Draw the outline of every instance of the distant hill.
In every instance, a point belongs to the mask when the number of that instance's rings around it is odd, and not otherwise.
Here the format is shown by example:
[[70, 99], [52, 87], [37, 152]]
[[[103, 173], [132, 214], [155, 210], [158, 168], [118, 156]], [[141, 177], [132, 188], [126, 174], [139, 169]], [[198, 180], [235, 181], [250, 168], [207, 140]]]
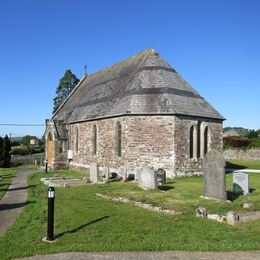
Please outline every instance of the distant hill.
[[21, 142], [23, 137], [11, 137], [12, 142], [13, 141], [16, 141]]
[[237, 133], [237, 135], [243, 136], [247, 136], [250, 130], [242, 127], [225, 127], [224, 129], [223, 127], [223, 132], [225, 133], [232, 132]]

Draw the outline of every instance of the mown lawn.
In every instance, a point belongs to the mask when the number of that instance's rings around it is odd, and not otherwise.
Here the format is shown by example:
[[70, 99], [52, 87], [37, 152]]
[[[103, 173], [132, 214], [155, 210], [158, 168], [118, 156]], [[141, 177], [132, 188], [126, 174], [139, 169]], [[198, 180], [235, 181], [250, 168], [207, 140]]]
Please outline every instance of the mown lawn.
[[11, 167], [13, 168], [0, 168], [0, 175], [2, 178], [0, 180], [0, 200], [3, 197], [7, 190], [12, 180], [12, 179], [15, 175], [17, 168], [15, 167]]
[[[46, 235], [47, 195], [47, 187], [40, 183], [40, 178], [46, 175], [42, 172], [29, 176], [29, 202], [16, 222], [0, 239], [0, 253], [1, 259], [8, 259], [18, 257], [52, 253], [76, 251], [146, 251], [176, 250], [217, 251], [246, 250], [260, 250], [260, 221], [256, 221], [239, 226], [234, 227], [208, 220], [199, 219], [195, 215], [195, 209], [200, 205], [206, 207], [210, 213], [225, 213], [230, 210], [245, 211], [242, 207], [242, 203], [246, 201], [254, 202], [253, 210], [260, 210], [260, 174], [250, 173], [250, 184], [254, 191], [249, 195], [240, 197], [231, 203], [210, 201], [199, 198], [203, 189], [203, 177], [182, 178], [171, 180], [160, 191], [143, 191], [134, 183], [111, 182], [106, 185], [92, 185], [69, 188], [56, 188], [55, 215], [55, 234], [59, 237], [55, 244], [46, 244], [40, 240]], [[183, 215], [171, 216], [151, 211], [134, 206], [104, 200], [96, 196], [96, 192], [106, 194], [119, 195], [181, 211]], [[72, 171], [59, 171], [47, 175], [61, 174], [73, 176], [82, 178], [86, 173]], [[227, 174], [227, 187], [231, 190], [232, 174]]]
[[260, 160], [242, 160], [244, 161], [240, 160], [228, 160], [226, 163], [226, 168], [231, 168], [244, 169], [248, 168], [249, 169], [259, 169], [260, 171]]
[[7, 168], [0, 168], [0, 177], [1, 175], [2, 179], [0, 179], [0, 199], [2, 198], [8, 189], [9, 186], [12, 180], [15, 175], [17, 170], [23, 169], [26, 168], [26, 169], [31, 168], [36, 168], [36, 166], [32, 165], [25, 165], [23, 166]]

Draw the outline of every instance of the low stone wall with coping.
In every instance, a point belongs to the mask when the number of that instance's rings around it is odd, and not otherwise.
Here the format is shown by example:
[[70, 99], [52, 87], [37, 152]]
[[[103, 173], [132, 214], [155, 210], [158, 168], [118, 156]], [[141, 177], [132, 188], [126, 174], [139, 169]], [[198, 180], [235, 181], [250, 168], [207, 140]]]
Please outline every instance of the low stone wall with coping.
[[260, 160], [260, 149], [249, 149], [245, 150], [241, 149], [228, 149], [223, 151], [224, 158], [227, 160]]

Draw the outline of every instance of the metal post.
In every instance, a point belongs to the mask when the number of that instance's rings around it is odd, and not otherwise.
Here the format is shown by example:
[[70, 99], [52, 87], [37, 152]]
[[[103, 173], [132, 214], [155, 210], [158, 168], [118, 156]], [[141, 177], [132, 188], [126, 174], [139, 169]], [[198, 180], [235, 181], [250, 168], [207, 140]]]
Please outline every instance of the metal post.
[[49, 172], [48, 171], [48, 160], [45, 160], [45, 173]]
[[55, 191], [54, 187], [49, 187], [48, 190], [48, 217], [47, 234], [47, 240], [51, 241], [54, 240], [54, 205]]

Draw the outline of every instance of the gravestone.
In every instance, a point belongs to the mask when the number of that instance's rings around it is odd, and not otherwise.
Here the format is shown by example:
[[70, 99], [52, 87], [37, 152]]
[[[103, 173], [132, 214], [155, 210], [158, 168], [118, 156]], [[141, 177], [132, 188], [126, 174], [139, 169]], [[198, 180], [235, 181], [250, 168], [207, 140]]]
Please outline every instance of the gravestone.
[[202, 165], [204, 174], [204, 196], [210, 198], [222, 200], [226, 200], [227, 198], [226, 189], [225, 168], [225, 161], [222, 155], [219, 151], [215, 150], [210, 150], [204, 157]]
[[118, 176], [124, 181], [128, 180], [127, 179], [127, 170], [125, 166], [121, 166], [119, 167]]
[[95, 162], [94, 162], [90, 164], [90, 180], [95, 183], [98, 183], [99, 174], [98, 171], [98, 164]]
[[143, 168], [137, 167], [134, 169], [135, 180], [138, 181], [140, 178], [140, 176], [142, 169]]
[[103, 167], [104, 182], [107, 183], [108, 183], [109, 179], [110, 172], [108, 167]]
[[164, 169], [160, 168], [155, 171], [157, 176], [158, 184], [160, 185], [164, 185], [166, 182], [166, 171]]
[[244, 193], [242, 194], [247, 195], [249, 192], [249, 185], [248, 174], [241, 172], [237, 172], [233, 174], [233, 192], [238, 193]]
[[158, 185], [157, 176], [154, 170], [148, 167], [143, 167], [140, 174], [138, 182], [138, 186], [141, 188], [145, 190], [152, 189], [157, 189]]

